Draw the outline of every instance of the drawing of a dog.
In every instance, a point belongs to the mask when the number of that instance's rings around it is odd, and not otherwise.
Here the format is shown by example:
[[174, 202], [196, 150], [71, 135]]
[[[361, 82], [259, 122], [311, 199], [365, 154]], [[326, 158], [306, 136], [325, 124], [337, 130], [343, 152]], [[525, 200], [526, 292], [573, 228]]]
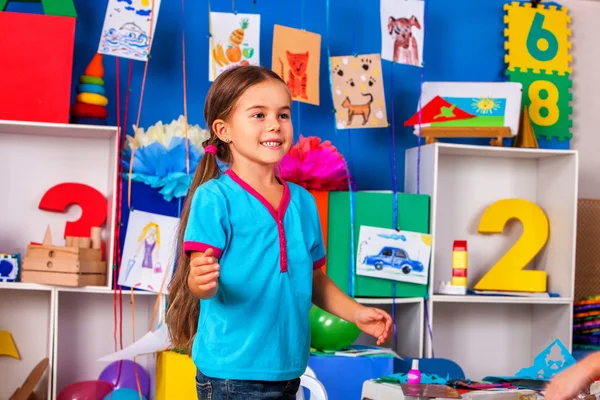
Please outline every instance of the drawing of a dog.
[[395, 18], [390, 15], [388, 22], [388, 28], [389, 34], [394, 38], [394, 45], [393, 60], [396, 62], [411, 65], [419, 65], [419, 57], [417, 41], [416, 40], [412, 33], [412, 28], [415, 27], [421, 29], [420, 23], [414, 15], [410, 19], [404, 18]]

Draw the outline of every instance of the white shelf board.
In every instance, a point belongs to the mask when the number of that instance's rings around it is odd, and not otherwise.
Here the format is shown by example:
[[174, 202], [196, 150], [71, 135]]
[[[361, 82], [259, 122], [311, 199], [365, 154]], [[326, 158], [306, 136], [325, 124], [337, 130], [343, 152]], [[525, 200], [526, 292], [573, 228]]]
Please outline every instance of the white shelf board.
[[[82, 287], [56, 287], [59, 292], [67, 292], [84, 293], [107, 294], [112, 294], [116, 291], [111, 288], [103, 286], [86, 286]], [[152, 292], [148, 291], [136, 290], [134, 292], [134, 296], [142, 295], [145, 296], [157, 296], [157, 293]], [[125, 296], [130, 297], [130, 289], [124, 289], [121, 291], [124, 298]], [[117, 291], [118, 294], [118, 288]]]
[[461, 156], [482, 157], [491, 157], [529, 159], [533, 160], [561, 156], [571, 156], [578, 152], [575, 150], [562, 150], [540, 149], [515, 148], [511, 147], [481, 146], [445, 143], [435, 143], [427, 146], [437, 146], [440, 155]]
[[[394, 298], [360, 298], [358, 297], [354, 299], [359, 303], [364, 304], [374, 305], [381, 304], [394, 304]], [[395, 301], [396, 304], [417, 304], [423, 301], [423, 298], [396, 298]]]
[[68, 124], [62, 124], [35, 122], [20, 121], [0, 120], [0, 134], [11, 134], [34, 135], [46, 136], [65, 137], [89, 138], [94, 139], [106, 139], [114, 136], [118, 128], [115, 126], [100, 126], [90, 125]]
[[[113, 294], [114, 290], [105, 286], [93, 286], [73, 287], [46, 285], [32, 283], [14, 282], [0, 282], [0, 290], [22, 290], [45, 291], [57, 290], [61, 292], [93, 293], [104, 294]], [[135, 296], [141, 295], [146, 296], [157, 296], [157, 293], [148, 291], [136, 290], [134, 292]], [[130, 289], [123, 289], [122, 292], [123, 296], [130, 296]]]
[[0, 282], [0, 290], [30, 290], [47, 291], [51, 291], [55, 286], [44, 285], [32, 283], [14, 282]]
[[431, 297], [433, 302], [442, 303], [483, 303], [506, 304], [548, 304], [552, 305], [561, 304], [571, 304], [573, 300], [572, 298], [558, 298], [536, 297], [496, 296], [462, 295], [451, 295], [435, 294]]

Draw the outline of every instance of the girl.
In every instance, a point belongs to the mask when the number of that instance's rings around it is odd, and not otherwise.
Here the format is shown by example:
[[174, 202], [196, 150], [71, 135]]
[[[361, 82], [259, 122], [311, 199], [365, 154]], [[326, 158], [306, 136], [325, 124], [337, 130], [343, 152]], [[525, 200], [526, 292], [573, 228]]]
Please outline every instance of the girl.
[[596, 352], [588, 356], [584, 359], [554, 377], [548, 386], [544, 395], [546, 400], [570, 400], [575, 398], [588, 389], [592, 383], [600, 377], [600, 352]]
[[[288, 151], [293, 141], [293, 129], [290, 117], [291, 97], [288, 87], [277, 74], [263, 67], [243, 66], [224, 71], [213, 83], [206, 98], [204, 114], [211, 136], [204, 144], [205, 154], [195, 172], [188, 197], [180, 219], [178, 266], [170, 285], [170, 304], [167, 313], [167, 321], [173, 346], [186, 348], [198, 369], [196, 380], [199, 399], [294, 399], [307, 364], [310, 351], [309, 314], [312, 304], [355, 324], [363, 331], [376, 337], [379, 345], [390, 338], [392, 320], [384, 311], [360, 305], [345, 295], [320, 269], [325, 263], [325, 252], [315, 200], [305, 189], [275, 177], [275, 167]], [[225, 174], [220, 173], [216, 158], [232, 166]]]

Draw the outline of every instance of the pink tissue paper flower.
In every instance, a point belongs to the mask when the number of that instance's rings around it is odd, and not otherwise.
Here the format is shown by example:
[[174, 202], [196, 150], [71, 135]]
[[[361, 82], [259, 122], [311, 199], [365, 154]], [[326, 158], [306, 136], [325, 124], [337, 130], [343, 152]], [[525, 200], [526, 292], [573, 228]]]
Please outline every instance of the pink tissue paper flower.
[[279, 165], [281, 179], [295, 183], [303, 187], [308, 190], [323, 190], [325, 191], [348, 190], [348, 185], [346, 163], [342, 155], [330, 141], [323, 141], [318, 137], [314, 136], [310, 137], [306, 137], [300, 136], [298, 143], [291, 147], [290, 151], [282, 160]]

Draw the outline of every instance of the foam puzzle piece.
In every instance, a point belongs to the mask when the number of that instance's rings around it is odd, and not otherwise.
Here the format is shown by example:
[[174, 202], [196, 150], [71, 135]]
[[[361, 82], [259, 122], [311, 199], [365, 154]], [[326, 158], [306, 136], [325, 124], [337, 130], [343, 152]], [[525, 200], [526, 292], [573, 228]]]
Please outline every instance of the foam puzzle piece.
[[571, 114], [572, 110], [570, 103], [572, 99], [571, 87], [572, 83], [569, 74], [560, 74], [542, 70], [539, 74], [530, 69], [516, 68], [512, 71], [508, 69], [506, 72], [511, 82], [518, 82], [523, 85], [522, 102], [527, 108], [532, 125], [538, 139], [544, 138], [548, 140], [557, 139], [561, 141], [568, 140], [573, 137], [571, 130], [572, 126]]
[[506, 54], [505, 59], [509, 70], [531, 68], [537, 73], [542, 70], [553, 71], [561, 75], [572, 73], [570, 50], [572, 46], [570, 42], [571, 32], [569, 28], [571, 21], [567, 8], [541, 4], [536, 9], [528, 2], [522, 4], [518, 2], [513, 2], [504, 6], [506, 13], [504, 21], [507, 26], [504, 33], [506, 38], [505, 45]]

